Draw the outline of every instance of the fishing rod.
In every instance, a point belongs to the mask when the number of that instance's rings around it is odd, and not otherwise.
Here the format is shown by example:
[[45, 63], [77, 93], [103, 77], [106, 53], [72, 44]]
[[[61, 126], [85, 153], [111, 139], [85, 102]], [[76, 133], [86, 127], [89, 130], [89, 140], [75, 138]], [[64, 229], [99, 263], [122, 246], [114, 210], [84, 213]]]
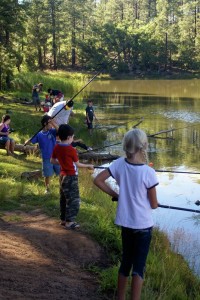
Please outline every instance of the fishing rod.
[[[200, 213], [200, 210], [191, 209], [179, 207], [172, 206], [166, 205], [158, 204], [158, 207], [163, 208], [178, 210], [192, 212], [196, 213]], [[112, 201], [115, 202], [119, 201], [118, 200], [118, 198], [116, 197], [112, 197]], [[200, 202], [198, 199], [195, 203], [195, 205], [198, 201], [199, 202], [198, 206], [200, 203]]]
[[[66, 105], [63, 106], [52, 118], [52, 119], [56, 117], [66, 106], [68, 106], [69, 103], [71, 103], [70, 107], [74, 106], [73, 105], [73, 102], [74, 98], [78, 96], [94, 79], [100, 74], [104, 71], [105, 67], [105, 63], [104, 66], [104, 67], [93, 76], [79, 91], [67, 101], [66, 100]], [[115, 55], [113, 59], [111, 59], [109, 63], [106, 65], [108, 66], [113, 62], [114, 62], [119, 55], [123, 50], [123, 48], [119, 53]], [[29, 141], [35, 137], [44, 127], [44, 126], [40, 128], [29, 140]], [[27, 143], [25, 143], [24, 145], [25, 147]]]
[[[193, 172], [181, 171], [177, 171], [163, 170], [159, 170], [155, 169], [155, 172], [170, 173], [174, 173], [187, 174], [200, 175], [200, 172]], [[94, 166], [94, 168], [99, 169], [108, 169], [108, 167], [98, 166]]]
[[200, 210], [191, 209], [179, 207], [172, 206], [166, 205], [158, 204], [158, 207], [170, 209], [178, 210], [192, 212], [196, 213], [200, 213]]

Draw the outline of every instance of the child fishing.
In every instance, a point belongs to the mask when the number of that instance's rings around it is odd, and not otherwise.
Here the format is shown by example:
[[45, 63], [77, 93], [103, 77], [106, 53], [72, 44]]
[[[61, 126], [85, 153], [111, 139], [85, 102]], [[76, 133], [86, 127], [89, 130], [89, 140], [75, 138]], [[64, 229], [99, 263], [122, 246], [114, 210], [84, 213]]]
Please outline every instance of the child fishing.
[[[123, 141], [123, 149], [126, 154], [126, 158], [122, 157], [116, 160], [105, 170], [99, 174], [94, 180], [94, 184], [98, 186], [104, 192], [118, 200], [117, 212], [116, 213], [115, 224], [121, 226], [122, 238], [122, 258], [118, 276], [118, 300], [125, 300], [127, 282], [130, 272], [132, 273], [131, 294], [131, 299], [138, 300], [140, 299], [143, 282], [144, 271], [152, 234], [153, 222], [151, 210], [158, 207], [156, 192], [156, 185], [158, 185], [155, 170], [147, 165], [147, 147], [148, 143], [146, 134], [141, 129], [132, 129], [125, 134]], [[119, 187], [119, 194], [110, 187], [104, 182], [111, 176], [115, 179]]]
[[41, 124], [44, 128], [40, 131], [30, 139], [25, 142], [25, 144], [33, 143], [34, 144], [38, 143], [41, 152], [42, 160], [42, 172], [44, 177], [45, 187], [45, 194], [48, 194], [50, 191], [50, 178], [54, 173], [58, 176], [60, 172], [60, 168], [59, 165], [54, 165], [50, 163], [50, 159], [53, 151], [53, 149], [56, 143], [56, 136], [58, 127], [50, 116], [46, 115], [44, 115], [41, 120]]
[[97, 120], [94, 110], [93, 106], [93, 102], [90, 100], [88, 100], [87, 104], [88, 102], [88, 104], [86, 108], [86, 120], [88, 128], [89, 133], [90, 135], [92, 134], [93, 126], [93, 121], [94, 117], [96, 121]]
[[71, 145], [73, 141], [74, 135], [74, 129], [67, 124], [63, 124], [59, 126], [58, 133], [59, 138], [60, 142], [56, 144], [52, 154], [51, 163], [56, 164], [60, 164], [61, 169], [60, 174], [60, 213], [61, 225], [68, 229], [79, 229], [80, 225], [76, 222], [76, 218], [79, 211], [80, 204], [80, 200], [78, 182], [78, 168], [87, 168], [93, 170], [93, 164], [84, 164], [79, 162], [78, 155], [76, 149]]

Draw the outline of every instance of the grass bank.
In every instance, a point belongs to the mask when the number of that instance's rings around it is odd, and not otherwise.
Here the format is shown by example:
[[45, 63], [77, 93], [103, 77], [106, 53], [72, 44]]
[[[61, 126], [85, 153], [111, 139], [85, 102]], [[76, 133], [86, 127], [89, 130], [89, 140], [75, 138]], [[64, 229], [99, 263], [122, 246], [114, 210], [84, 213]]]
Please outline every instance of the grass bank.
[[[113, 223], [115, 214], [116, 204], [112, 202], [110, 198], [99, 190], [93, 185], [92, 178], [87, 170], [80, 170], [79, 182], [82, 202], [78, 220], [81, 224], [82, 230], [89, 234], [103, 246], [106, 250], [110, 261], [103, 268], [91, 266], [91, 269], [98, 274], [100, 283], [101, 290], [106, 294], [110, 294], [110, 299], [114, 299], [116, 288], [117, 275], [121, 252], [120, 230]], [[169, 242], [165, 235], [156, 229], [154, 232], [150, 252], [147, 263], [145, 282], [142, 294], [142, 300], [156, 299], [173, 300], [200, 299], [200, 280], [194, 276], [187, 264], [181, 256], [171, 251]], [[59, 219], [59, 202], [58, 193], [59, 189], [57, 177], [52, 180], [52, 193], [48, 196], [44, 194], [44, 186], [42, 178], [32, 182], [26, 181], [21, 182], [20, 174], [25, 171], [33, 170], [41, 168], [41, 158], [32, 155], [26, 156], [20, 153], [19, 158], [7, 157], [5, 150], [0, 150], [0, 208], [0, 216], [3, 216], [5, 211], [14, 211], [18, 210], [29, 211], [35, 209], [40, 209], [50, 216]], [[22, 143], [36, 132], [40, 127], [41, 113], [34, 111], [33, 107], [19, 104], [6, 102], [7, 103], [0, 103], [0, 115], [4, 114], [7, 110], [11, 110], [12, 126], [16, 130], [13, 134], [14, 139], [19, 143]], [[99, 145], [105, 137], [100, 132], [96, 132], [92, 137], [89, 137], [86, 128], [83, 124], [84, 110], [80, 103], [78, 108], [75, 107], [76, 118], [70, 121], [72, 126], [75, 128], [77, 136], [82, 138], [88, 144], [92, 146], [97, 146], [97, 140]]]

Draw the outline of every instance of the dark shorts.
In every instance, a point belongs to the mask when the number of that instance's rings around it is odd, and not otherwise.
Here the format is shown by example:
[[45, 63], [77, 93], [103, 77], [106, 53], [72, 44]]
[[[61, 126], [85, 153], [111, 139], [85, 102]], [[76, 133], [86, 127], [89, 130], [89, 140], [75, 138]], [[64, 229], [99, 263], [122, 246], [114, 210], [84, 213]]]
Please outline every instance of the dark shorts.
[[120, 265], [119, 273], [127, 277], [129, 276], [131, 269], [132, 271], [132, 275], [139, 275], [142, 279], [145, 269], [146, 261], [149, 250], [151, 240], [152, 232], [152, 227], [144, 229], [133, 229], [122, 227], [122, 250], [123, 248], [121, 267]]
[[91, 123], [87, 122], [88, 129], [92, 129], [93, 127], [92, 121], [89, 122]]
[[5, 145], [8, 140], [10, 140], [11, 143], [13, 140], [13, 139], [7, 136], [1, 136], [0, 139], [0, 143], [1, 145]]
[[35, 96], [32, 97], [33, 100], [33, 104], [36, 105], [40, 105], [40, 98]]

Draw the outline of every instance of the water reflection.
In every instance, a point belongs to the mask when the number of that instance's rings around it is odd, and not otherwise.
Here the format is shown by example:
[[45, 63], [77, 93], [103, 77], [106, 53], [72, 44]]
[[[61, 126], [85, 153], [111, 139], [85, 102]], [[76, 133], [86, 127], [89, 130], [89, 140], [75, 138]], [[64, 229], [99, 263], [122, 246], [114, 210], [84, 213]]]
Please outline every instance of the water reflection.
[[[95, 82], [90, 86], [90, 90], [85, 94], [85, 98], [92, 98], [94, 102], [97, 116], [99, 117], [102, 127], [106, 128], [107, 134], [107, 145], [119, 142], [117, 145], [106, 148], [110, 153], [123, 155], [121, 144], [122, 138], [125, 132], [134, 126], [137, 122], [137, 118], [144, 118], [139, 127], [147, 132], [147, 134], [152, 134], [163, 130], [176, 129], [169, 133], [160, 135], [163, 139], [155, 138], [149, 138], [149, 159], [154, 165], [154, 169], [164, 169], [200, 172], [200, 150], [200, 80], [166, 81], [150, 81], [134, 80], [132, 81], [117, 81]], [[185, 257], [194, 271], [200, 275], [200, 241], [199, 237], [200, 215], [193, 213], [160, 208], [154, 212], [154, 216], [156, 224], [167, 233], [174, 249]], [[194, 209], [198, 209], [194, 202], [200, 198], [199, 193], [200, 175], [196, 175], [165, 173], [157, 173], [160, 184], [157, 189], [159, 202], [162, 204], [184, 207]], [[164, 139], [171, 136], [172, 139]]]

